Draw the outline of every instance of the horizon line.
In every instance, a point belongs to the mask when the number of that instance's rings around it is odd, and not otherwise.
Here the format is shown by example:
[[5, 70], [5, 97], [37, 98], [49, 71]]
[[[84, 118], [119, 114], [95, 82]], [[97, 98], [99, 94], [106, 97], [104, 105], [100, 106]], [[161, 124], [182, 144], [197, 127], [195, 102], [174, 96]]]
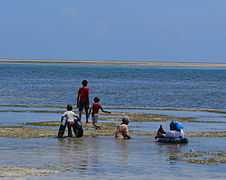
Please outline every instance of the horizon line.
[[226, 68], [226, 63], [219, 63], [199, 62], [182, 62], [174, 61], [168, 62], [170, 61], [165, 61], [159, 60], [161, 61], [153, 60], [140, 60], [142, 61], [136, 60], [129, 60], [131, 61], [125, 60], [75, 60], [77, 59], [72, 60], [54, 59], [31, 59], [13, 58], [0, 58], [0, 64], [30, 64], [34, 63], [39, 64], [80, 64], [107, 65], [138, 65], [143, 66], [164, 67], [205, 67]]

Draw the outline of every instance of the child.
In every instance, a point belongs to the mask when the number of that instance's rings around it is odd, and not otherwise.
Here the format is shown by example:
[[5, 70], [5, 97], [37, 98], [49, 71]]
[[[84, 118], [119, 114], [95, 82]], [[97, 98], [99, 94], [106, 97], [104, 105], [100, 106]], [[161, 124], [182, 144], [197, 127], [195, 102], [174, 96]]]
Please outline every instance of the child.
[[103, 109], [101, 104], [100, 103], [100, 99], [97, 97], [96, 97], [92, 100], [94, 101], [91, 108], [90, 109], [89, 114], [93, 113], [92, 114], [92, 121], [93, 125], [96, 129], [100, 129], [100, 126], [97, 126], [96, 123], [97, 123], [99, 110], [100, 110], [105, 113], [112, 113], [108, 111], [106, 111]]
[[163, 137], [165, 137], [166, 133], [163, 128], [161, 124], [157, 132], [157, 136], [156, 134], [155, 139]]
[[129, 121], [128, 117], [124, 117], [123, 119], [122, 117], [122, 124], [121, 122], [120, 126], [118, 126], [115, 134], [115, 138], [122, 139], [130, 139], [131, 137], [130, 138], [128, 127]]
[[84, 109], [85, 109], [86, 117], [86, 123], [88, 123], [89, 113], [88, 114], [89, 106], [89, 93], [88, 82], [87, 80], [83, 80], [82, 82], [82, 86], [83, 87], [79, 88], [77, 95], [77, 106], [79, 109], [79, 118], [81, 119], [82, 114], [83, 110]]
[[78, 119], [80, 118], [72, 111], [72, 105], [67, 105], [67, 111], [62, 115], [61, 120], [61, 124], [62, 124], [65, 117], [66, 121], [65, 124], [68, 128], [68, 137], [72, 137], [72, 132], [71, 128], [75, 125], [75, 118]]

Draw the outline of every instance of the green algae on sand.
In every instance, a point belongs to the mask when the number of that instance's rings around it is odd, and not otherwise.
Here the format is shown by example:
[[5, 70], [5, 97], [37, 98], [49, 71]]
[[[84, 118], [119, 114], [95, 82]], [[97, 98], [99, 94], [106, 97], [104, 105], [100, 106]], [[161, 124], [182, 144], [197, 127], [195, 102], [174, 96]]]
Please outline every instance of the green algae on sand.
[[226, 152], [203, 152], [195, 151], [193, 152], [188, 152], [172, 153], [170, 154], [170, 158], [175, 160], [179, 160], [194, 164], [201, 164], [205, 165], [218, 164], [225, 164], [226, 162]]
[[13, 166], [14, 167], [5, 166], [7, 167], [2, 166], [4, 167], [0, 167], [0, 177], [16, 177], [33, 176], [49, 176], [51, 174], [55, 174], [59, 172], [55, 170], [43, 169], [28, 167], [19, 167]]
[[36, 126], [40, 126], [51, 127], [51, 126], [55, 127], [60, 125], [60, 122], [58, 121], [45, 121], [41, 122], [33, 122], [25, 123], [25, 125]]
[[5, 127], [7, 128], [2, 127], [1, 129], [0, 127], [0, 137], [10, 137], [25, 138], [29, 138], [46, 137], [51, 137], [56, 136], [56, 132], [52, 130], [42, 129], [38, 128], [22, 127]]

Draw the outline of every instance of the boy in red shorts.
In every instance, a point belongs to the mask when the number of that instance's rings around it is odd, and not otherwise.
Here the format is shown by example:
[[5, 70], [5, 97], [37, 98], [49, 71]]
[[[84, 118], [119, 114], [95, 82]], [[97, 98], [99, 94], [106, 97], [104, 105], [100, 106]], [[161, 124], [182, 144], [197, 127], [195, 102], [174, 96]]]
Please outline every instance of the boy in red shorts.
[[108, 111], [106, 111], [103, 109], [101, 104], [100, 103], [100, 99], [97, 97], [96, 97], [92, 100], [94, 101], [91, 108], [90, 109], [89, 114], [93, 113], [92, 114], [92, 121], [93, 125], [96, 129], [100, 129], [100, 126], [97, 126], [96, 123], [97, 123], [99, 110], [100, 110], [105, 113], [112, 113]]
[[82, 82], [82, 86], [83, 87], [79, 88], [77, 95], [77, 106], [79, 110], [79, 118], [81, 119], [82, 114], [83, 110], [84, 109], [85, 109], [86, 117], [86, 123], [88, 123], [89, 113], [88, 114], [89, 106], [89, 93], [88, 82], [87, 80], [83, 80]]

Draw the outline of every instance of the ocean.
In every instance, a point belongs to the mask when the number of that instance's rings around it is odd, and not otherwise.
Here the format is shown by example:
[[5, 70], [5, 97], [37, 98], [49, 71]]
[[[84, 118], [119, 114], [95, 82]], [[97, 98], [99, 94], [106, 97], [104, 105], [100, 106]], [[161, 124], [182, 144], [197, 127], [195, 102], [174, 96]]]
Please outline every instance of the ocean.
[[226, 69], [190, 68], [156, 67], [134, 66], [98, 65], [76, 64], [0, 64], [0, 105], [27, 105], [31, 106], [35, 105], [44, 106], [63, 106], [67, 104], [75, 104], [75, 100], [77, 91], [80, 86], [83, 79], [89, 80], [90, 94], [90, 101], [96, 96], [100, 97], [102, 104], [105, 106], [117, 108], [118, 107], [131, 108], [129, 107], [154, 108], [158, 107], [165, 108], [195, 108], [222, 109], [226, 109]]
[[[201, 179], [225, 179], [226, 175], [225, 169], [226, 155], [225, 149], [226, 109], [226, 69], [159, 67], [125, 65], [119, 66], [113, 65], [63, 64], [0, 64], [0, 139], [1, 143], [0, 150], [0, 179], [8, 180], [15, 179], [49, 180], [56, 179], [83, 179], [87, 180], [100, 179], [143, 180], [150, 179], [174, 180]], [[101, 114], [98, 122], [109, 123], [115, 128], [121, 121], [121, 117], [128, 112], [135, 118], [130, 121], [129, 128], [133, 138], [129, 140], [116, 140], [113, 135], [105, 136], [94, 136], [97, 132], [94, 128], [84, 125], [84, 132], [91, 132], [91, 135], [80, 138], [56, 138], [58, 127], [45, 126], [41, 127], [29, 124], [36, 122], [59, 122], [66, 104], [75, 104], [76, 95], [83, 79], [88, 79], [90, 90], [90, 100], [96, 96], [100, 97], [103, 107], [111, 111], [111, 115], [107, 117]], [[173, 144], [160, 144], [156, 142], [149, 132], [155, 132], [161, 124], [168, 131], [170, 120], [174, 119], [183, 120], [185, 134], [194, 134], [188, 137], [189, 143], [185, 145]], [[155, 119], [150, 116], [145, 120], [144, 115], [160, 115], [169, 119]], [[55, 135], [42, 137], [43, 130], [52, 131]], [[29, 135], [24, 137], [30, 130], [33, 134], [35, 130], [41, 131], [39, 135], [33, 136]], [[144, 119], [135, 119], [137, 114], [142, 114]], [[112, 114], [121, 114], [112, 118]], [[140, 136], [139, 133], [148, 133]]]

